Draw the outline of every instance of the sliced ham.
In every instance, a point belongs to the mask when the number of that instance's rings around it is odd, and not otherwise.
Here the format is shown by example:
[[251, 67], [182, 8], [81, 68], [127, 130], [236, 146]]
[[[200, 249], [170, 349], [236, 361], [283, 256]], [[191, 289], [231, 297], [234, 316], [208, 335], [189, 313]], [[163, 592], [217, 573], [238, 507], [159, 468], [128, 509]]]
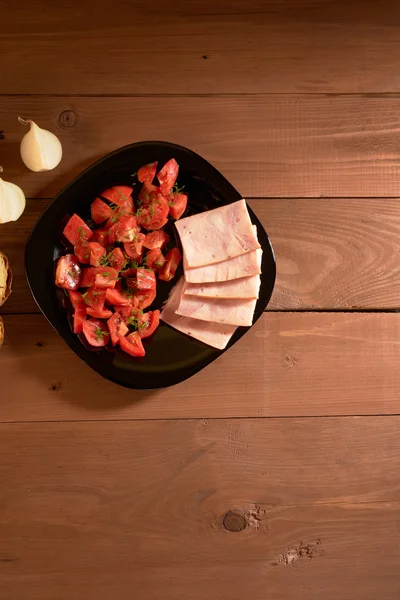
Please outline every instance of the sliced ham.
[[177, 315], [175, 312], [179, 305], [182, 293], [184, 283], [184, 279], [182, 278], [173, 289], [160, 317], [163, 321], [179, 331], [196, 339], [204, 343], [221, 350], [225, 348], [236, 329], [235, 326], [216, 323], [210, 323]]
[[260, 275], [254, 275], [254, 276], [231, 280], [213, 283], [185, 283], [183, 294], [201, 297], [210, 298], [235, 299], [258, 299], [260, 286]]
[[257, 300], [217, 299], [205, 298], [186, 295], [182, 295], [178, 307], [175, 312], [179, 315], [203, 321], [240, 326], [252, 326], [254, 312]]
[[245, 200], [239, 201], [177, 221], [176, 225], [181, 241], [185, 256], [187, 269], [211, 265], [251, 252], [260, 247], [249, 216]]
[[260, 274], [261, 268], [262, 250], [259, 249], [252, 252], [212, 265], [191, 269], [187, 268], [185, 257], [183, 262], [186, 281], [190, 283], [208, 283], [228, 281]]

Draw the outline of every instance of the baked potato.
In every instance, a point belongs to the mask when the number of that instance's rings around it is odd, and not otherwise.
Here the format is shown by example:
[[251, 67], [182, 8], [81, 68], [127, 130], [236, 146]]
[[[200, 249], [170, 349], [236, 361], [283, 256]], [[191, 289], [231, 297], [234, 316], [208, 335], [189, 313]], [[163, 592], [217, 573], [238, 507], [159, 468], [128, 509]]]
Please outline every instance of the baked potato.
[[12, 274], [7, 257], [0, 251], [0, 307], [4, 304], [9, 297], [11, 293], [12, 285]]

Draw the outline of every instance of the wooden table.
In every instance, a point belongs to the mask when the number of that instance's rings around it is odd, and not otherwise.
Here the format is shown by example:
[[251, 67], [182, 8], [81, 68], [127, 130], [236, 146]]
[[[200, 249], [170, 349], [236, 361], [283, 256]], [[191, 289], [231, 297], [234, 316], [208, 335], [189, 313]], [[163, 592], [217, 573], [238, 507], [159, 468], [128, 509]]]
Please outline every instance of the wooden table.
[[[400, 599], [400, 198], [400, 3], [363, 0], [221, 0], [85, 2], [1, 1], [0, 55], [0, 161], [6, 178], [22, 186], [30, 200], [20, 221], [0, 227], [0, 249], [9, 256], [15, 273], [14, 293], [2, 310], [7, 339], [0, 353], [0, 596], [2, 600], [349, 600]], [[276, 251], [278, 275], [274, 295], [265, 315], [236, 346], [191, 380], [165, 390], [138, 392], [122, 389], [102, 379], [78, 359], [41, 316], [28, 291], [23, 272], [23, 248], [34, 221], [61, 187], [95, 159], [124, 144], [143, 139], [163, 139], [189, 146], [215, 164], [242, 193], [267, 228]], [[24, 131], [16, 116], [30, 117], [61, 138], [65, 156], [56, 171], [34, 174], [23, 167], [17, 147]]]

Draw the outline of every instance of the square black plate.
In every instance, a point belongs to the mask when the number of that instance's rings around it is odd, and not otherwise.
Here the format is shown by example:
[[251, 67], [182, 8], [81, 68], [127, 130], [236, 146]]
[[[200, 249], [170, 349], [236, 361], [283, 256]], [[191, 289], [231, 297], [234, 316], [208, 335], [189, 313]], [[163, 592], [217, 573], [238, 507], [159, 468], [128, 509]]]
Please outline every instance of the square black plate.
[[[131, 185], [136, 179], [131, 178], [139, 167], [150, 162], [159, 161], [159, 167], [172, 157], [176, 159], [180, 167], [178, 182], [180, 186], [184, 185], [189, 198], [188, 208], [184, 216], [212, 209], [238, 200], [242, 196], [213, 166], [200, 156], [186, 148], [166, 142], [141, 142], [126, 146], [106, 156], [87, 169], [57, 195], [37, 221], [32, 231], [25, 250], [25, 264], [26, 276], [35, 301], [50, 323], [77, 355], [96, 371], [109, 380], [130, 388], [143, 389], [161, 388], [181, 382], [199, 371], [223, 353], [243, 336], [249, 328], [239, 327], [224, 351], [216, 350], [181, 333], [163, 323], [151, 338], [144, 340], [146, 356], [142, 358], [133, 358], [118, 350], [112, 351], [105, 348], [93, 350], [85, 346], [71, 330], [65, 308], [62, 291], [54, 286], [55, 261], [66, 251], [60, 237], [61, 225], [69, 215], [76, 213], [86, 220], [90, 217], [90, 203], [105, 189], [118, 184]], [[274, 286], [276, 270], [273, 252], [267, 233], [253, 212], [249, 207], [250, 218], [257, 227], [258, 238], [263, 250], [260, 296], [256, 306], [254, 322], [260, 317], [269, 302]], [[160, 308], [180, 276], [179, 271], [173, 281], [168, 283], [160, 282], [152, 308]], [[169, 232], [179, 241], [175, 228], [171, 222]]]

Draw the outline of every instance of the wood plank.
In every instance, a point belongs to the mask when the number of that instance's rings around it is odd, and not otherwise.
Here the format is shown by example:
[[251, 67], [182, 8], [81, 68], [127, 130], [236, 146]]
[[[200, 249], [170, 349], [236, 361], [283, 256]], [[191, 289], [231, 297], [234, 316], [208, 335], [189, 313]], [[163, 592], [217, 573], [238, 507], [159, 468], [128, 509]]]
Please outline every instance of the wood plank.
[[[139, 97], [135, 98], [97, 97], [3, 97], [0, 106], [0, 122], [6, 138], [0, 142], [0, 158], [5, 177], [23, 187], [27, 197], [49, 197], [55, 194], [84, 168], [103, 155], [125, 144], [144, 139], [164, 139], [190, 147], [201, 154], [225, 174], [245, 197], [351, 197], [400, 196], [400, 150], [397, 141], [400, 98], [366, 98], [355, 96], [287, 96], [274, 95], [245, 97]], [[63, 162], [55, 171], [33, 174], [25, 168], [19, 156], [19, 142], [26, 130], [17, 120], [18, 115], [28, 116], [60, 136], [64, 150]], [[58, 125], [60, 115], [69, 109], [77, 119], [74, 126], [63, 128]]]
[[164, 0], [149, 3], [120, 0], [117, 7], [110, 2], [87, 0], [78, 7], [71, 1], [63, 3], [63, 9], [47, 0], [7, 3], [2, 13], [2, 32], [0, 40], [1, 92], [12, 94], [113, 94], [218, 93], [290, 92], [400, 92], [398, 31], [400, 8], [397, 2], [388, 2], [384, 8], [373, 0], [342, 0], [335, 2], [324, 0], [269, 0], [202, 2], [168, 3]]
[[[265, 600], [266, 595], [281, 600], [304, 598], [375, 600], [384, 589], [385, 600], [397, 600], [400, 593], [398, 527], [400, 516], [400, 448], [398, 418], [327, 419], [180, 421], [128, 423], [19, 424], [0, 426], [0, 478], [7, 483], [0, 489], [1, 570], [2, 600], [79, 600], [83, 597], [104, 600], [111, 598], [145, 600], [203, 600], [213, 589], [213, 598]], [[236, 523], [242, 531], [228, 531]]]
[[212, 364], [189, 380], [171, 388], [141, 392], [124, 389], [108, 382], [87, 367], [65, 344], [40, 315], [5, 315], [6, 340], [1, 350], [2, 379], [0, 411], [0, 421], [114, 420], [141, 419], [266, 416], [389, 414], [399, 413], [398, 391], [400, 384], [400, 314], [309, 313], [265, 313], [251, 331], [231, 349]]
[[[395, 309], [400, 307], [400, 275], [397, 258], [400, 251], [400, 216], [398, 199], [322, 199], [317, 201], [272, 199], [268, 200], [253, 199], [249, 203], [269, 233], [274, 246], [277, 262], [277, 277], [275, 290], [269, 306], [269, 310], [368, 309]], [[0, 226], [0, 249], [9, 257], [14, 273], [14, 291], [6, 305], [0, 310], [4, 313], [40, 312], [32, 298], [26, 282], [23, 263], [25, 242], [34, 223], [46, 205], [46, 200], [29, 200], [27, 210], [18, 222]]]

